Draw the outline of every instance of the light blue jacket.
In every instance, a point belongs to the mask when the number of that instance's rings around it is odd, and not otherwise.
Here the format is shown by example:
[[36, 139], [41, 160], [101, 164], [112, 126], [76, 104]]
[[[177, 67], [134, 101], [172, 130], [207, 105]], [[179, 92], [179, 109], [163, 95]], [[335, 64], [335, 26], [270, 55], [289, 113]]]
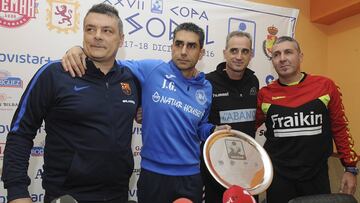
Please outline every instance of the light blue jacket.
[[212, 86], [205, 78], [204, 73], [200, 73], [196, 77], [188, 79], [184, 77], [173, 61], [167, 62], [160, 60], [141, 60], [139, 61], [117, 61], [125, 66], [128, 66], [140, 82], [142, 89], [142, 106], [143, 110], [142, 133], [142, 137], [143, 145], [141, 153], [142, 160], [141, 167], [150, 171], [166, 175], [182, 176], [187, 175], [191, 175], [199, 173], [200, 142], [205, 140], [210, 134], [213, 127], [212, 124], [207, 123], [212, 99]]

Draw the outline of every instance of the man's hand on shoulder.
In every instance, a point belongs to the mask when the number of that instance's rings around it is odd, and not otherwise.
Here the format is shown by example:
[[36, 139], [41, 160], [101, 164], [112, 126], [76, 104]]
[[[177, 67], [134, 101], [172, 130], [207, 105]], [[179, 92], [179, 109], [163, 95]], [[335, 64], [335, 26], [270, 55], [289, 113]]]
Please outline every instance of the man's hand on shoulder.
[[73, 78], [76, 75], [80, 77], [85, 74], [86, 66], [86, 60], [85, 62], [86, 56], [83, 50], [80, 46], [74, 46], [66, 52], [64, 56], [63, 55], [62, 60], [61, 62], [64, 69], [66, 71], [70, 73]]

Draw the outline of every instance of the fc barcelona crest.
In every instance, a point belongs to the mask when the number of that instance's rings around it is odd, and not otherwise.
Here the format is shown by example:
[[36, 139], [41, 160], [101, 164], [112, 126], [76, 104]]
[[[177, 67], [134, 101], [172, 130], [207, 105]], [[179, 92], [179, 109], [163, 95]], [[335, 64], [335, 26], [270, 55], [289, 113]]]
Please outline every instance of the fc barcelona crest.
[[129, 83], [120, 83], [122, 90], [124, 93], [125, 94], [127, 95], [131, 95], [131, 88]]

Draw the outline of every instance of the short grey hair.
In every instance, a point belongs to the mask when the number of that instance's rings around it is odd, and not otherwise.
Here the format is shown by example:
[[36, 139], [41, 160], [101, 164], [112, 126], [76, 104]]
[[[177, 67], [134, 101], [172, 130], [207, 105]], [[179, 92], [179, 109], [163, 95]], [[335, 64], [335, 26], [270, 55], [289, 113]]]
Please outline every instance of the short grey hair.
[[229, 33], [226, 38], [226, 44], [225, 49], [229, 48], [228, 47], [228, 43], [231, 38], [235, 36], [238, 37], [245, 37], [249, 39], [250, 43], [250, 50], [252, 50], [252, 38], [250, 34], [246, 32], [238, 31], [233, 31]]
[[296, 41], [293, 37], [287, 36], [280, 36], [282, 37], [277, 38], [273, 45], [279, 44], [286, 41], [291, 42], [295, 44], [295, 47], [299, 54], [300, 52], [301, 54], [301, 49], [299, 44], [297, 40]]

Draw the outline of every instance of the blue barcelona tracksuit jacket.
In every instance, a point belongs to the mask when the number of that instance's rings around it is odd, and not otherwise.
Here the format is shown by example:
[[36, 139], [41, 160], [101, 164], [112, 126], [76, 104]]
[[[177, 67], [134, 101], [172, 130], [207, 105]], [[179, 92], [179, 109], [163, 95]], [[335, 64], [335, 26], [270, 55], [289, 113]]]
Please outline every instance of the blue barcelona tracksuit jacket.
[[195, 77], [188, 79], [184, 77], [173, 61], [167, 62], [160, 60], [141, 60], [139, 61], [118, 61], [123, 65], [129, 67], [133, 73], [138, 79], [141, 85], [142, 91], [142, 106], [143, 110], [142, 133], [143, 145], [141, 153], [141, 167], [150, 171], [166, 175], [182, 176], [200, 173], [199, 165], [200, 147], [200, 142], [205, 140], [209, 136], [214, 125], [207, 123], [212, 97], [212, 88], [209, 82], [205, 79], [205, 75], [202, 72]]
[[132, 173], [134, 163], [131, 148], [131, 138], [133, 121], [139, 102], [138, 91], [135, 78], [128, 68], [119, 65], [115, 62], [109, 73], [105, 75], [90, 62], [87, 63], [88, 70], [82, 78], [72, 78], [69, 73], [64, 72], [60, 62], [56, 61], [43, 66], [31, 80], [23, 95], [13, 118], [10, 131], [7, 138], [2, 178], [5, 187], [8, 191], [8, 200], [19, 198], [30, 197], [27, 188], [30, 183], [30, 179], [27, 174], [29, 156], [37, 130], [44, 120], [45, 124], [46, 136], [44, 154], [44, 161], [43, 186], [47, 194], [54, 197], [69, 194], [81, 201], [103, 201], [116, 198], [123, 194], [127, 195], [129, 179]]

